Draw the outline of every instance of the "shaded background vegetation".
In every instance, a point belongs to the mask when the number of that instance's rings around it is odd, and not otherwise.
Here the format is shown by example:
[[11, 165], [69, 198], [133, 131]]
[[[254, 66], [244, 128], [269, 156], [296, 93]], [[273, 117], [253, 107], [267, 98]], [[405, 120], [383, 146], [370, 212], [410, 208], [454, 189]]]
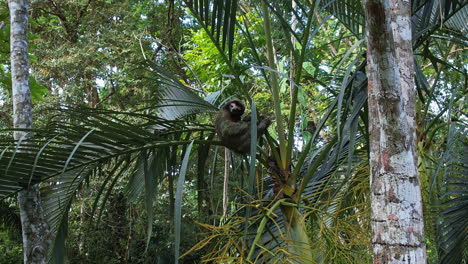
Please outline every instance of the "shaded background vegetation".
[[[64, 143], [65, 149], [56, 153], [57, 164], [49, 166], [56, 177], [44, 182], [45, 204], [50, 208], [53, 228], [57, 234], [55, 251], [63, 247], [68, 263], [172, 263], [174, 259], [176, 226], [181, 226], [180, 255], [201, 244], [181, 259], [181, 263], [200, 263], [203, 255], [207, 259], [229, 253], [237, 262], [234, 243], [242, 240], [244, 215], [238, 212], [248, 204], [259, 211], [252, 214], [251, 237], [273, 203], [271, 181], [265, 168], [257, 168], [253, 199], [245, 199], [249, 184], [248, 162], [238, 155], [230, 158], [229, 196], [231, 201], [228, 217], [223, 217], [223, 183], [225, 159], [223, 148], [213, 143], [212, 119], [216, 108], [225, 99], [234, 96], [254, 101], [259, 112], [274, 117], [271, 83], [265, 76], [277, 70], [282, 114], [286, 123], [294, 123], [295, 147], [291, 156], [297, 161], [309, 140], [314, 142], [308, 151], [302, 176], [314, 171], [301, 198], [307, 233], [314, 242], [314, 256], [326, 263], [371, 263], [368, 187], [367, 119], [365, 90], [363, 33], [362, 8], [350, 1], [324, 3], [296, 1], [297, 7], [282, 1], [270, 5], [276, 61], [268, 62], [263, 14], [257, 1], [238, 1], [236, 27], [230, 35], [223, 31], [217, 40], [216, 30], [203, 23], [203, 13], [188, 9], [185, 2], [171, 1], [40, 0], [31, 2], [30, 31], [31, 88], [34, 102], [34, 127], [43, 145], [55, 134], [58, 146]], [[466, 3], [454, 1], [443, 18], [431, 13], [437, 1], [414, 1], [418, 139], [420, 171], [423, 192], [429, 263], [466, 263], [467, 207], [466, 70]], [[0, 263], [21, 263], [21, 241], [15, 199], [8, 197], [0, 205]], [[6, 25], [0, 32], [0, 129], [12, 127], [11, 83], [9, 74], [8, 7], [2, 2], [0, 18]], [[166, 106], [187, 95], [167, 93], [167, 87], [182, 85], [210, 103], [172, 108]], [[87, 139], [90, 156], [77, 152], [75, 169], [60, 174], [68, 154], [84, 135], [96, 127]], [[176, 203], [176, 189], [187, 145], [192, 140], [201, 140], [192, 148], [184, 183], [184, 194], [180, 203]], [[0, 170], [12, 173], [9, 132], [2, 129], [1, 151]], [[297, 114], [290, 118], [292, 88], [295, 83], [299, 84]], [[277, 233], [282, 220], [272, 217], [264, 233]], [[271, 250], [277, 258], [284, 257], [279, 241]], [[304, 56], [299, 79], [294, 78], [295, 65]], [[182, 210], [180, 222], [173, 219], [177, 206]], [[309, 26], [310, 40], [300, 42]], [[268, 258], [268, 251], [259, 250], [256, 256]], [[270, 135], [278, 140], [274, 123]], [[333, 154], [325, 157], [319, 156], [326, 150]], [[134, 153], [115, 154], [134, 148]], [[322, 166], [313, 168], [317, 160], [322, 160]], [[347, 13], [340, 9], [345, 2], [348, 9]], [[237, 245], [248, 253], [248, 245]]]

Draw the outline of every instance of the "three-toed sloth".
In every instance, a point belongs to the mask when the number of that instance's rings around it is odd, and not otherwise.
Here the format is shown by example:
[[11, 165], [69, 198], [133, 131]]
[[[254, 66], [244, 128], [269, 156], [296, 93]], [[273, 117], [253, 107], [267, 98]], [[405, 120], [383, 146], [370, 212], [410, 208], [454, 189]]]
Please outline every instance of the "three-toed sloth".
[[[227, 103], [221, 108], [216, 117], [215, 126], [216, 131], [220, 139], [226, 147], [239, 154], [247, 154], [250, 152], [251, 134], [251, 117], [247, 116], [242, 119], [245, 109], [244, 104], [239, 100], [235, 99]], [[257, 138], [260, 138], [265, 132], [271, 122], [267, 117], [257, 122]]]

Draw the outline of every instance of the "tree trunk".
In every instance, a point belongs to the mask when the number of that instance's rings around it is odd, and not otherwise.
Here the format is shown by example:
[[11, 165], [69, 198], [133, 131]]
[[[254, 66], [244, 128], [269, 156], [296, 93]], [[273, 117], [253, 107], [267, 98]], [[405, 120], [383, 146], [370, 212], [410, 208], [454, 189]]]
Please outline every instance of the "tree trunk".
[[371, 186], [371, 222], [373, 234], [372, 240], [374, 263], [426, 263], [426, 255], [424, 237], [424, 229], [422, 211], [422, 201], [417, 166], [415, 120], [414, 74], [410, 12], [412, 7], [409, 1], [395, 0], [365, 0], [365, 7], [368, 45], [367, 54], [367, 64], [369, 103], [369, 115]]
[[313, 252], [312, 245], [307, 233], [307, 229], [304, 221], [304, 217], [297, 208], [289, 206], [281, 206], [282, 211], [286, 229], [288, 241], [289, 251], [290, 255], [287, 263], [300, 264], [321, 263], [321, 255], [318, 254], [318, 252]]
[[[14, 128], [32, 128], [32, 108], [29, 85], [29, 70], [27, 49], [28, 45], [27, 33], [28, 17], [28, 0], [8, 0], [10, 13], [11, 25], [10, 39], [11, 41], [11, 67], [13, 99]], [[47, 258], [48, 249], [50, 242], [50, 233], [48, 225], [45, 221], [43, 208], [41, 203], [39, 187], [36, 185], [31, 186], [26, 186], [25, 190], [20, 191], [18, 195], [18, 203], [22, 226], [23, 247], [24, 263], [47, 263]], [[16, 140], [30, 136], [26, 133], [17, 131], [13, 134]]]

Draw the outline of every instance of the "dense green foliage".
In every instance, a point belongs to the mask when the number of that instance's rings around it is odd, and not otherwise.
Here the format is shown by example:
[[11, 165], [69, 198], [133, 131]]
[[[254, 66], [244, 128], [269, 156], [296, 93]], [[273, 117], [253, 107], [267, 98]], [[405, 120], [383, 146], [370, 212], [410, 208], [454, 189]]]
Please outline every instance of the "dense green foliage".
[[[188, 5], [192, 1], [31, 0], [30, 29], [31, 90], [34, 96], [35, 143], [27, 147], [32, 153], [16, 152], [26, 147], [11, 139], [12, 109], [9, 75], [8, 10], [6, 4], [1, 3], [0, 20], [6, 24], [0, 32], [0, 197], [12, 197], [24, 179], [42, 182], [43, 199], [54, 236], [53, 257], [63, 250], [68, 263], [175, 263], [174, 255], [182, 255], [180, 263], [199, 263], [203, 260], [227, 263], [288, 261], [303, 253], [283, 230], [289, 224], [311, 241], [311, 255], [317, 263], [371, 263], [369, 208], [368, 126], [362, 10], [359, 2], [347, 1], [329, 2], [279, 1], [268, 6], [262, 1], [234, 1], [231, 10], [199, 1], [196, 7]], [[455, 18], [466, 5], [448, 5], [447, 17], [426, 21], [421, 14], [433, 1], [415, 2], [417, 110], [419, 168], [423, 190], [428, 254], [430, 263], [466, 263], [467, 171], [466, 105], [467, 79], [466, 52], [467, 40]], [[254, 102], [258, 112], [274, 120], [257, 155], [250, 158], [225, 152], [213, 133], [214, 114], [222, 103], [233, 97], [242, 98], [250, 109]], [[14, 199], [4, 199], [0, 209], [0, 264], [21, 262], [21, 240], [17, 237], [18, 215]], [[226, 213], [223, 209], [224, 184], [229, 202]], [[177, 185], [182, 176], [184, 180], [181, 197]], [[270, 24], [265, 21], [266, 11], [271, 19]], [[292, 224], [285, 221], [286, 216], [291, 216]], [[300, 234], [292, 239], [302, 242]], [[341, 5], [350, 8], [344, 14]], [[193, 141], [191, 152], [186, 148]]]

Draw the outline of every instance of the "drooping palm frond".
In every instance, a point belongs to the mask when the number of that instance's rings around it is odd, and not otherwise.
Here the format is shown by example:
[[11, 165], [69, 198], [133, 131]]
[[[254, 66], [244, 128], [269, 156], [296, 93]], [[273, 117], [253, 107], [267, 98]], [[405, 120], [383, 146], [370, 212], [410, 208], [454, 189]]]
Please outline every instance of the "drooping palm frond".
[[[334, 170], [340, 155], [348, 148], [354, 150], [357, 139], [365, 135], [365, 130], [358, 131], [358, 120], [362, 118], [366, 127], [368, 121], [362, 117], [368, 116], [362, 111], [367, 101], [367, 80], [364, 73], [365, 69], [365, 61], [359, 65], [354, 73], [347, 78], [344, 78], [340, 94], [335, 99], [330, 105], [321, 122], [318, 124], [314, 134], [311, 139], [306, 145], [298, 160], [294, 173], [301, 175], [302, 182], [298, 192], [300, 193], [305, 190], [306, 186], [309, 186], [311, 180], [318, 181], [321, 185], [321, 181], [326, 178], [327, 174]], [[313, 150], [312, 145], [317, 142], [319, 131], [323, 129], [325, 124], [332, 116], [336, 116], [338, 129], [337, 136], [334, 140], [339, 143], [334, 147], [335, 153], [335, 160], [327, 165], [322, 163], [324, 157], [319, 157], [325, 153], [318, 150]], [[353, 151], [346, 156], [349, 161], [353, 161]], [[327, 152], [331, 151], [332, 145], [328, 144]], [[315, 172], [320, 171], [323, 172], [321, 176]], [[328, 165], [328, 169], [323, 169]]]
[[76, 169], [62, 173], [58, 179], [46, 181], [47, 183], [41, 190], [41, 196], [42, 204], [46, 221], [48, 223], [52, 236], [50, 239], [53, 241], [52, 245], [49, 249], [49, 257], [55, 261], [54, 263], [61, 263], [60, 259], [63, 259], [65, 255], [65, 243], [67, 230], [68, 214], [71, 204], [78, 188], [89, 175], [92, 172], [93, 166], [84, 166], [86, 167]]
[[323, 9], [327, 9], [344, 25], [356, 36], [361, 39], [364, 35], [365, 30], [364, 9], [362, 5], [362, 1], [356, 0], [325, 0], [320, 3]]
[[[171, 155], [158, 155], [169, 148], [176, 148], [190, 143], [190, 137], [180, 138], [182, 134], [198, 133], [202, 130], [212, 134], [212, 129], [206, 126], [191, 125], [185, 121], [166, 120], [152, 115], [80, 108], [58, 110], [57, 114], [46, 129], [28, 131], [35, 134], [34, 138], [15, 141], [7, 136], [0, 138], [0, 198], [4, 198], [27, 186], [39, 182], [45, 183], [42, 193], [45, 214], [54, 236], [53, 252], [50, 256], [60, 263], [59, 259], [63, 258], [67, 218], [67, 212], [79, 186], [92, 174], [104, 176], [104, 180], [93, 208], [94, 213], [100, 200], [103, 208], [117, 180], [122, 176], [140, 168], [140, 164], [146, 164], [141, 174], [145, 180], [138, 185], [143, 186], [148, 214], [148, 238], [151, 237], [152, 210], [155, 193], [155, 187], [167, 171], [165, 167], [173, 165], [166, 161]], [[12, 130], [1, 130], [0, 133], [8, 135]], [[133, 180], [132, 188], [141, 190]], [[202, 137], [199, 141], [209, 144]], [[138, 160], [144, 153], [146, 158]], [[211, 105], [206, 109], [213, 109]]]
[[159, 118], [170, 120], [175, 120], [192, 114], [196, 114], [206, 112], [214, 112], [218, 110], [216, 107], [196, 94], [187, 86], [182, 83], [177, 77], [160, 66], [154, 63], [150, 63], [151, 68], [153, 69], [153, 73], [156, 77], [155, 81], [161, 84], [160, 98], [158, 100], [156, 112]]
[[183, 158], [178, 179], [177, 186], [175, 201], [174, 225], [175, 240], [174, 255], [175, 263], [179, 263], [180, 249], [181, 235], [182, 203], [183, 193], [185, 181], [185, 177], [187, 172], [187, 167], [189, 162], [190, 154], [193, 144], [193, 140], [188, 146], [185, 152], [184, 158]]
[[432, 0], [428, 1], [413, 1], [413, 14], [412, 18], [413, 26], [413, 37], [416, 41], [415, 42], [416, 47], [422, 43], [436, 30], [442, 29], [443, 30], [447, 29], [465, 38], [466, 41], [466, 33], [468, 29], [468, 26], [466, 22], [466, 18], [468, 13], [468, 1], [464, 0], [449, 0], [447, 1]]
[[466, 19], [468, 16], [468, 6], [466, 1], [459, 7], [459, 11], [453, 14], [453, 16], [448, 19], [444, 25], [446, 27], [454, 31], [462, 33], [461, 34], [461, 36], [465, 36], [466, 37], [468, 33], [468, 24], [466, 23]]
[[[412, 1], [413, 11], [413, 15], [412, 19], [414, 27], [413, 33], [414, 37], [418, 41], [414, 44], [418, 46], [436, 29], [441, 28], [441, 25], [455, 32], [459, 32], [460, 36], [465, 36], [468, 29], [466, 19], [468, 11], [467, 7], [468, 1], [464, 0], [449, 0], [445, 1], [433, 0], [421, 0], [419, 1]], [[362, 38], [365, 31], [364, 8], [361, 1], [353, 0], [325, 0], [320, 2], [321, 6], [332, 14], [355, 35]]]
[[[168, 141], [167, 136], [187, 128], [183, 122], [166, 120], [154, 116], [135, 113], [129, 113], [90, 109], [74, 109], [72, 114], [66, 119], [51, 123], [47, 130], [30, 130], [37, 135], [32, 139], [14, 142], [7, 137], [0, 138], [0, 198], [10, 195], [31, 183], [35, 183], [80, 168], [88, 166], [95, 166], [100, 162], [105, 162], [117, 157], [137, 152], [142, 150], [182, 144], [189, 144], [185, 141]], [[194, 126], [190, 129], [211, 131], [211, 129]], [[8, 135], [9, 131], [4, 130], [0, 132]], [[65, 111], [59, 111], [59, 115], [64, 115]]]

